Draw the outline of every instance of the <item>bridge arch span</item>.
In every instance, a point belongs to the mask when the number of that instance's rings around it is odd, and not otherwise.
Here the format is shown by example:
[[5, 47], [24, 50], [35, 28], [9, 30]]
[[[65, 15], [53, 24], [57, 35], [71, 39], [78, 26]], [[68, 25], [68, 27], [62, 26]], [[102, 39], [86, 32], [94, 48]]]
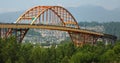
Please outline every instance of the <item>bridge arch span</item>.
[[79, 28], [79, 26], [77, 22], [70, 12], [65, 9], [65, 8], [58, 6], [37, 6], [35, 7], [34, 7], [28, 10], [17, 19], [16, 23], [27, 23], [32, 25], [33, 24], [41, 24], [52, 25], [63, 26], [68, 27]]

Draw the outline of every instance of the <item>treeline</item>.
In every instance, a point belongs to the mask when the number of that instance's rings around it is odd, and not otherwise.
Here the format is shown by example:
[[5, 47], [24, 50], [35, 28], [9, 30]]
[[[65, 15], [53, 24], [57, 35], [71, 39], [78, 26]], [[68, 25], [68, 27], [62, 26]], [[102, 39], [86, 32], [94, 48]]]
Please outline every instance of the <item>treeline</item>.
[[79, 25], [84, 27], [87, 26], [91, 27], [98, 26], [103, 26], [104, 28], [104, 32], [103, 33], [111, 34], [117, 36], [119, 41], [120, 39], [120, 22], [108, 22], [104, 23], [94, 22], [79, 22]]
[[56, 48], [54, 45], [50, 48], [44, 48], [39, 46], [39, 44], [35, 44], [35, 45], [28, 43], [23, 43], [21, 44], [16, 42], [15, 38], [13, 37], [6, 39], [0, 39], [0, 63], [120, 63], [120, 42], [115, 42], [117, 43], [113, 46], [114, 45], [108, 45], [106, 46], [101, 42], [94, 46], [89, 45], [85, 45], [82, 47], [77, 47], [72, 44], [74, 43], [68, 42], [70, 43], [63, 44], [63, 43], [59, 45]]

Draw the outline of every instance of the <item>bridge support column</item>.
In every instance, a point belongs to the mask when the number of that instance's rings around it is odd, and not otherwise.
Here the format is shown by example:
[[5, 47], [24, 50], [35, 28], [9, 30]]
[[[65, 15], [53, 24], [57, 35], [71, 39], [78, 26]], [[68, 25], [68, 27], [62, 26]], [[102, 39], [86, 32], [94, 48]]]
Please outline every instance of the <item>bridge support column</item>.
[[87, 44], [87, 43], [92, 45], [96, 44], [97, 41], [99, 36], [95, 36], [90, 34], [79, 33], [71, 32], [69, 33], [70, 35], [72, 40], [76, 46], [82, 46], [83, 44]]
[[114, 45], [115, 44], [115, 40], [113, 39], [103, 37], [102, 39], [102, 43], [103, 41], [105, 45], [111, 44]]
[[103, 41], [105, 45], [108, 45], [109, 43], [106, 38], [102, 38], [102, 43]]
[[1, 31], [1, 36], [2, 38], [6, 38], [6, 33], [8, 29], [6, 28], [2, 28]]
[[11, 36], [15, 36], [18, 43], [19, 41], [21, 43], [24, 37], [29, 29], [9, 29], [7, 30], [9, 31], [5, 32], [4, 36], [5, 34], [5, 38], [7, 38]]
[[13, 30], [16, 32], [14, 32], [16, 37], [17, 42], [21, 43], [24, 37], [29, 29], [17, 29]]

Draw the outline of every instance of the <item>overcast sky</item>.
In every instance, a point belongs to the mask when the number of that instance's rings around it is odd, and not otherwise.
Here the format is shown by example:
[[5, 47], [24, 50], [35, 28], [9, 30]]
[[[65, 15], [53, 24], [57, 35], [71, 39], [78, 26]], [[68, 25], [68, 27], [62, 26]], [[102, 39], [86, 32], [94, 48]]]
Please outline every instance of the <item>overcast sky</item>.
[[66, 7], [76, 7], [88, 5], [100, 6], [106, 9], [111, 10], [118, 8], [120, 8], [120, 0], [0, 0], [0, 13], [7, 12], [16, 11], [25, 10], [32, 7], [40, 5], [58, 5]]

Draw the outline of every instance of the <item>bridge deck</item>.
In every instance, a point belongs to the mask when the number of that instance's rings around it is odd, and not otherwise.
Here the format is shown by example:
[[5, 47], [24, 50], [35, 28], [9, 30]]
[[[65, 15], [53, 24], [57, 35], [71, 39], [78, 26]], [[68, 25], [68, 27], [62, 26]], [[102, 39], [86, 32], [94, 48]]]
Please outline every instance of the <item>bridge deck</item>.
[[17, 24], [11, 23], [13, 24], [9, 23], [0, 23], [0, 28], [19, 28], [17, 29], [22, 28], [22, 29], [27, 28], [31, 28], [35, 29], [33, 28], [40, 29], [44, 29], [55, 30], [66, 31], [70, 31], [75, 32], [88, 34], [101, 36], [102, 37], [114, 38], [115, 40], [116, 36], [111, 35], [97, 32], [90, 31], [88, 30], [75, 28], [67, 27], [60, 26], [50, 25], [42, 25], [38, 24], [40, 25], [36, 24], [38, 25], [34, 24], [36, 25], [32, 24], [34, 25], [26, 24]]

